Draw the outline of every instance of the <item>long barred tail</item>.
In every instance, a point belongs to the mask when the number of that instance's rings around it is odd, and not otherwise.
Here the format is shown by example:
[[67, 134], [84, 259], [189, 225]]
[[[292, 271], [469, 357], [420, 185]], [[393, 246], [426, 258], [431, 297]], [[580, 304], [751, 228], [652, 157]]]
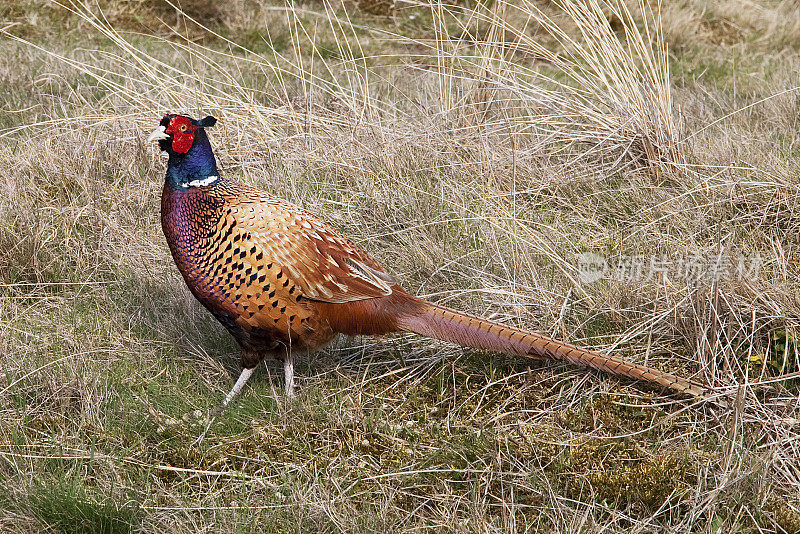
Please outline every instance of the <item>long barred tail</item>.
[[412, 313], [404, 314], [397, 318], [397, 326], [402, 330], [468, 347], [527, 357], [556, 359], [657, 385], [694, 397], [709, 397], [713, 391], [702, 384], [617, 358], [584, 349], [534, 333], [521, 330], [492, 321], [464, 314], [448, 308], [422, 301], [425, 305], [417, 307]]

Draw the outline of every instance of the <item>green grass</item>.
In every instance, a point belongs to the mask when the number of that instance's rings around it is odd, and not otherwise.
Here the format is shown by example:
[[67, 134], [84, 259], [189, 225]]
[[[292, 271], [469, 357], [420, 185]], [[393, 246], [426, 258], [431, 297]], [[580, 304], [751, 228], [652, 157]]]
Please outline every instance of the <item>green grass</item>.
[[89, 493], [81, 481], [54, 481], [48, 485], [38, 485], [31, 488], [28, 505], [33, 515], [59, 532], [79, 534], [89, 533], [120, 534], [135, 532], [141, 519], [141, 512], [137, 502], [125, 501], [119, 502], [105, 496], [96, 496]]

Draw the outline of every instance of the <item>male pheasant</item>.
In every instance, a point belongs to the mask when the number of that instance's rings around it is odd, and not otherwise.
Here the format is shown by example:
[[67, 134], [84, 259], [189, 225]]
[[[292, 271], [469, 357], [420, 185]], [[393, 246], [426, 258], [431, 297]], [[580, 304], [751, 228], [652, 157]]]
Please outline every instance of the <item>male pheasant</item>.
[[198, 121], [185, 116], [167, 114], [151, 136], [169, 156], [162, 198], [162, 227], [177, 266], [194, 296], [227, 328], [241, 347], [242, 373], [221, 408], [239, 393], [259, 362], [266, 358], [283, 358], [286, 394], [293, 395], [293, 352], [312, 351], [326, 345], [336, 334], [359, 335], [382, 335], [394, 332], [411, 332], [468, 347], [528, 357], [562, 360], [657, 385], [690, 396], [707, 396], [711, 391], [701, 384], [637, 364], [440, 306], [410, 295], [379, 264], [352, 241], [306, 211], [282, 199], [220, 176], [205, 128], [213, 126], [217, 120], [210, 116]]

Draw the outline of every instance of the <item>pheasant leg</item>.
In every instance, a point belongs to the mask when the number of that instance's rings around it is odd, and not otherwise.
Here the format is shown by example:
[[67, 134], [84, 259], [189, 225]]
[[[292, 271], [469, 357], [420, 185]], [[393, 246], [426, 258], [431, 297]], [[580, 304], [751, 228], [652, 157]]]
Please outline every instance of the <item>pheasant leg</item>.
[[285, 388], [285, 393], [287, 397], [292, 398], [294, 395], [294, 374], [293, 355], [291, 350], [287, 350], [284, 360]]
[[219, 415], [234, 398], [239, 395], [241, 391], [253, 373], [256, 368], [244, 368], [232, 389], [227, 395], [220, 406], [214, 411], [214, 415]]

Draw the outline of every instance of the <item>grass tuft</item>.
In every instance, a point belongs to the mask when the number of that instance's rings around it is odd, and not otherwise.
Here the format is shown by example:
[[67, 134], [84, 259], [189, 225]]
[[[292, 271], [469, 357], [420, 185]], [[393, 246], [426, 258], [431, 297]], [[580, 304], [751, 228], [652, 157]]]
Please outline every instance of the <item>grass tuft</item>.
[[49, 485], [36, 485], [30, 489], [28, 505], [33, 515], [45, 525], [60, 532], [72, 534], [125, 534], [133, 532], [138, 528], [142, 513], [137, 503], [127, 502], [117, 502], [107, 496], [103, 497], [90, 494], [80, 481], [54, 481]]

